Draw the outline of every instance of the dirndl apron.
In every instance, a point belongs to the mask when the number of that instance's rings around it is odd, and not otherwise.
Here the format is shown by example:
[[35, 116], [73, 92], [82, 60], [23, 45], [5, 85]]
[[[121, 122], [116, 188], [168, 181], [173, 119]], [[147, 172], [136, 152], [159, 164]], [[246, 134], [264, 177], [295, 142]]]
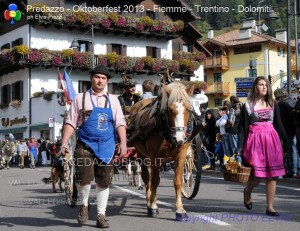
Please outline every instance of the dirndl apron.
[[[92, 149], [95, 156], [105, 163], [109, 163], [113, 157], [114, 152], [115, 148], [115, 137], [113, 115], [110, 101], [108, 96], [105, 96], [108, 102], [109, 108], [96, 107], [91, 96], [91, 100], [93, 107], [92, 112], [87, 120], [79, 127], [78, 132], [78, 136], [79, 140], [87, 145]], [[90, 90], [90, 96], [92, 95]]]
[[258, 116], [260, 122], [250, 125], [249, 132], [246, 143], [243, 150], [243, 156], [246, 163], [253, 167], [253, 172], [255, 177], [262, 178], [268, 178], [281, 176], [285, 174], [285, 170], [283, 160], [283, 152], [281, 142], [278, 134], [273, 125], [270, 114], [273, 112], [273, 108], [264, 109], [255, 111]]

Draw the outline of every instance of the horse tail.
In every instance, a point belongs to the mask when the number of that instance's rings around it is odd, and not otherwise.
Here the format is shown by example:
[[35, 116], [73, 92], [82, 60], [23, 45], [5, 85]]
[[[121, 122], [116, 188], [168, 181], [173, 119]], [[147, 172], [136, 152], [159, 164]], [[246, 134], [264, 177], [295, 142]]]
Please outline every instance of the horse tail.
[[47, 177], [49, 178], [43, 178], [42, 180], [45, 184], [49, 184], [51, 181], [50, 182], [51, 177]]

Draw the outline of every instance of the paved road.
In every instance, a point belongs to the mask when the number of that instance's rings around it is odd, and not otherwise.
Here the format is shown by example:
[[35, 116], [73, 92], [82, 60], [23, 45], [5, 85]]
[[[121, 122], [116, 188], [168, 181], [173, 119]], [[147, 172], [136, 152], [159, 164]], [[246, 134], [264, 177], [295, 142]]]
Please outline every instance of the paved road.
[[[110, 221], [111, 226], [108, 230], [143, 230], [147, 231], [160, 230], [170, 230], [174, 231], [191, 230], [267, 230], [278, 231], [299, 229], [300, 216], [299, 212], [300, 186], [299, 181], [281, 181], [277, 191], [276, 202], [276, 208], [282, 215], [278, 218], [272, 218], [264, 216], [265, 208], [265, 188], [263, 183], [253, 192], [253, 210], [249, 212], [244, 208], [242, 195], [243, 185], [230, 182], [224, 182], [220, 174], [204, 173], [199, 192], [196, 198], [192, 200], [183, 200], [190, 219], [186, 222], [175, 222], [174, 203], [175, 199], [171, 173], [162, 173], [161, 185], [158, 190], [159, 208], [159, 218], [147, 218], [144, 192], [128, 186], [123, 174], [116, 177], [111, 188], [107, 215]], [[5, 169], [0, 171], [0, 183], [1, 187], [0, 202], [0, 230], [22, 230], [26, 231], [45, 230], [95, 230], [95, 218], [96, 214], [95, 197], [95, 189], [91, 193], [92, 207], [90, 213], [90, 219], [85, 226], [79, 227], [76, 220], [78, 208], [71, 208], [65, 205], [65, 198], [63, 193], [51, 193], [51, 186], [41, 182], [42, 177], [49, 177], [50, 167], [21, 170], [17, 168]]]

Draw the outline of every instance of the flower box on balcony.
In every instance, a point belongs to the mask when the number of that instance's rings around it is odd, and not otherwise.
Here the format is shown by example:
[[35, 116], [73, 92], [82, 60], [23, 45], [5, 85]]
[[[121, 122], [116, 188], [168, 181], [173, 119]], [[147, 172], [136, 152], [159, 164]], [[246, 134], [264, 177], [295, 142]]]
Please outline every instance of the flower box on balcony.
[[3, 110], [7, 108], [8, 108], [9, 104], [4, 103], [0, 103], [0, 109]]
[[52, 95], [56, 92], [52, 91], [47, 91], [49, 92], [45, 92], [43, 95], [43, 99], [49, 101], [53, 100], [52, 99]]
[[12, 107], [16, 108], [16, 109], [20, 107], [21, 103], [21, 101], [19, 100], [12, 100], [10, 104]]

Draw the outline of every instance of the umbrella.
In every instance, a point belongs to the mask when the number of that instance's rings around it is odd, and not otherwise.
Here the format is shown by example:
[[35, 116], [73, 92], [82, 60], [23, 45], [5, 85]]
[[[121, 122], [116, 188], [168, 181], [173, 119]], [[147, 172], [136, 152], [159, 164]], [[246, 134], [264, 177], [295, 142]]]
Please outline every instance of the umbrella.
[[290, 106], [294, 108], [298, 99], [300, 99], [300, 94], [296, 94], [297, 93], [293, 94], [290, 94], [284, 101], [288, 103]]

